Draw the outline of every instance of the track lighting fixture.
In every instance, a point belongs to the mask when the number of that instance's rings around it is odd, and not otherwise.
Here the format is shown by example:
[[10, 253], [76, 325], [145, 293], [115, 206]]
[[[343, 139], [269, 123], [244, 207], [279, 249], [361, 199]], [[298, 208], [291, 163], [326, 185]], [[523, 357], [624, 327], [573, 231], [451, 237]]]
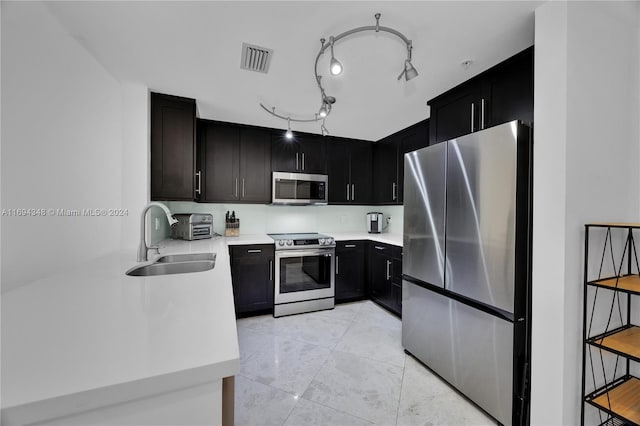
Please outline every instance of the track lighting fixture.
[[290, 140], [293, 136], [290, 126], [290, 121], [303, 122], [316, 122], [322, 120], [321, 129], [322, 134], [324, 135], [329, 133], [325, 126], [325, 120], [331, 112], [332, 106], [336, 101], [336, 98], [332, 96], [327, 96], [321, 82], [322, 76], [318, 74], [318, 63], [320, 58], [325, 52], [329, 48], [331, 56], [330, 60], [329, 69], [330, 74], [334, 76], [341, 74], [343, 67], [341, 63], [335, 58], [334, 51], [334, 44], [340, 40], [353, 34], [365, 31], [387, 32], [396, 36], [405, 43], [407, 51], [407, 57], [404, 62], [404, 67], [397, 79], [399, 80], [404, 76], [406, 82], [418, 76], [418, 72], [412, 63], [412, 42], [397, 30], [379, 25], [380, 13], [375, 14], [376, 23], [375, 26], [363, 26], [346, 31], [336, 36], [331, 36], [327, 43], [325, 38], [320, 38], [321, 46], [315, 60], [315, 74], [316, 80], [321, 96], [321, 105], [317, 113], [314, 114], [313, 118], [297, 118], [293, 119], [288, 115], [279, 114], [275, 112], [275, 106], [270, 109], [266, 107], [261, 103], [260, 105], [265, 111], [278, 118], [283, 119], [288, 121], [288, 129], [285, 135]]

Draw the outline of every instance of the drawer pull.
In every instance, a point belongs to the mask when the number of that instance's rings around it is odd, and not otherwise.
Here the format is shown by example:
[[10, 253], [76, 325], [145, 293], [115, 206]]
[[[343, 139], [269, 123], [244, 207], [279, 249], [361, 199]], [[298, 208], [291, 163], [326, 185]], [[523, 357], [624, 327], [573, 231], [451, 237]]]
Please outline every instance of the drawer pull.
[[380, 250], [385, 250], [385, 248], [380, 246], [374, 246], [375, 249]]
[[260, 253], [263, 251], [260, 249], [254, 249], [250, 250], [247, 250], [248, 253]]
[[345, 246], [343, 247], [348, 248], [354, 248], [357, 246], [354, 244], [345, 244]]

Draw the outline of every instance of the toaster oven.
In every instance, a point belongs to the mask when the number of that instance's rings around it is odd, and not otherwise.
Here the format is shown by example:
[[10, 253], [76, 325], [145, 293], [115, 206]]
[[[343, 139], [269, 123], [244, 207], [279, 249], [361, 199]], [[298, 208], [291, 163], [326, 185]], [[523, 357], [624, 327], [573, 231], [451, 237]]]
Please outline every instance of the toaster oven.
[[213, 219], [211, 214], [190, 213], [192, 214], [173, 214], [174, 218], [179, 221], [171, 227], [171, 238], [175, 239], [192, 240], [204, 239], [211, 238], [213, 234]]

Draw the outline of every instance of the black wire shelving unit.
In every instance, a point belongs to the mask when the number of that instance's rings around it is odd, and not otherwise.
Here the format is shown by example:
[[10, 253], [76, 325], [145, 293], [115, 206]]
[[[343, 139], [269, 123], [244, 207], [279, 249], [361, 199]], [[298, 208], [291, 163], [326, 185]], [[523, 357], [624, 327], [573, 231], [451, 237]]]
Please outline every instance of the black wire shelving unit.
[[[640, 425], [640, 378], [633, 375], [632, 363], [640, 363], [640, 326], [632, 324], [632, 304], [633, 298], [640, 295], [640, 266], [633, 232], [640, 233], [640, 223], [594, 223], [585, 225], [583, 319], [583, 340], [581, 424], [585, 425], [585, 407], [591, 406], [596, 408], [599, 420], [598, 425], [605, 426]], [[590, 234], [601, 236], [604, 231], [604, 241], [597, 278], [590, 280], [589, 250], [594, 243], [590, 239]], [[602, 317], [596, 315], [598, 300], [608, 294], [611, 299], [608, 313], [604, 312], [606, 323], [604, 332], [591, 333], [598, 321], [602, 321]], [[614, 252], [614, 232], [616, 237], [624, 240], [621, 255], [616, 259]], [[603, 267], [610, 262], [609, 266], [614, 272], [613, 276], [603, 276]], [[590, 374], [592, 389], [587, 389], [587, 374]], [[593, 295], [592, 303], [589, 303], [589, 294]], [[596, 380], [596, 372], [600, 378]]]

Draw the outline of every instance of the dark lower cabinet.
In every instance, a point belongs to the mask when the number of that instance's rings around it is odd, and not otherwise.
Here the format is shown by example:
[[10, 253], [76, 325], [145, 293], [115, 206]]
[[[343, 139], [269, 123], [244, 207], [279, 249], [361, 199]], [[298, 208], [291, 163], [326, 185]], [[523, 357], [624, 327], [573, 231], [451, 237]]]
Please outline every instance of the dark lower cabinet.
[[272, 311], [274, 303], [274, 247], [271, 243], [261, 245], [241, 245], [229, 247], [230, 255], [232, 281], [236, 313], [237, 317], [253, 313]]
[[151, 173], [150, 179], [151, 187], [151, 200], [193, 200], [194, 196], [195, 168], [195, 134], [196, 104], [194, 99], [185, 98], [157, 93], [151, 93], [150, 99], [151, 109], [150, 107], [151, 135], [150, 139]]
[[369, 277], [369, 287], [371, 299], [399, 316], [401, 315], [401, 281], [399, 286], [394, 283], [394, 264], [393, 251], [396, 247], [386, 244], [374, 242], [370, 242], [368, 253]]
[[372, 300], [386, 308], [397, 315], [401, 317], [402, 311], [402, 248], [397, 246], [375, 242], [369, 242], [367, 264], [368, 262], [369, 295]]
[[335, 295], [336, 303], [346, 302], [360, 300], [366, 297], [365, 276], [365, 253], [366, 241], [337, 241], [336, 247], [335, 284]]

